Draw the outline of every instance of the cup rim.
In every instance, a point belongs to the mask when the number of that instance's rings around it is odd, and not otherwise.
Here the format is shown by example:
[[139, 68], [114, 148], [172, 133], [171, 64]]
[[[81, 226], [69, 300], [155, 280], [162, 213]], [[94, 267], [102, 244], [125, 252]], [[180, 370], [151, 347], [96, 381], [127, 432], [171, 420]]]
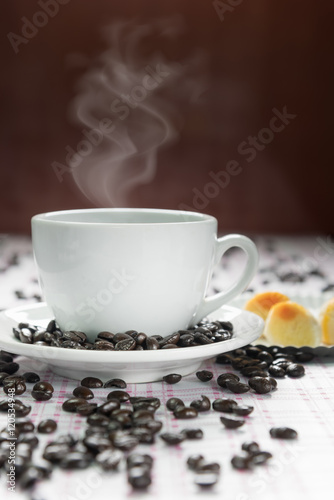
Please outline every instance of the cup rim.
[[[192, 211], [167, 209], [153, 208], [86, 208], [84, 209], [72, 209], [46, 212], [34, 215], [31, 219], [31, 223], [40, 222], [51, 224], [90, 226], [141, 226], [166, 225], [172, 225], [204, 223], [217, 222], [216, 218], [208, 214]], [[70, 215], [81, 214], [97, 214], [100, 213], [139, 214], [143, 215], [158, 214], [177, 217], [179, 218], [168, 222], [163, 220], [157, 221], [140, 221], [132, 222], [126, 221], [122, 222], [112, 221], [84, 221], [70, 220]], [[69, 220], [63, 220], [64, 216], [69, 216]], [[189, 217], [185, 221], [181, 217]]]

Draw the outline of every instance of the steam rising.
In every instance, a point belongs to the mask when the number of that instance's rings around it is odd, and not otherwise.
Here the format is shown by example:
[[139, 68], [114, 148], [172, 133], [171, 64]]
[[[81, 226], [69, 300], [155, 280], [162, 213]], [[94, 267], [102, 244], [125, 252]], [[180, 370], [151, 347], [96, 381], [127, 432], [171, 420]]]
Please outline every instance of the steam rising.
[[147, 37], [158, 30], [160, 37], [175, 38], [182, 28], [178, 20], [153, 21], [150, 25], [139, 25], [121, 22], [115, 23], [105, 29], [104, 34], [108, 47], [82, 77], [79, 83], [78, 93], [73, 103], [72, 111], [75, 121], [81, 125], [86, 149], [78, 150], [72, 172], [76, 184], [88, 199], [97, 206], [126, 206], [129, 192], [137, 186], [152, 181], [156, 173], [158, 149], [177, 138], [177, 131], [183, 122], [178, 111], [184, 102], [198, 99], [203, 86], [202, 77], [196, 79], [189, 75], [201, 72], [203, 58], [197, 55], [184, 62], [171, 62], [161, 55], [157, 53], [148, 57], [142, 55]]

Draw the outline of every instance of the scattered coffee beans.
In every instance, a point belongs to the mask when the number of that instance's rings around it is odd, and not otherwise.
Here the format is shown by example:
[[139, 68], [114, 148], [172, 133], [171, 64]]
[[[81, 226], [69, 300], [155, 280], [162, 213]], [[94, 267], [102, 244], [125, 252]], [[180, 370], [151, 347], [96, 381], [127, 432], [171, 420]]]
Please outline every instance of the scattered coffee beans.
[[270, 435], [272, 438], [285, 439], [296, 439], [298, 435], [296, 431], [294, 429], [287, 427], [275, 427], [270, 429]]
[[183, 377], [179, 374], [173, 373], [171, 374], [169, 374], [163, 377], [163, 381], [164, 381], [169, 384], [175, 384], [179, 382], [182, 378]]

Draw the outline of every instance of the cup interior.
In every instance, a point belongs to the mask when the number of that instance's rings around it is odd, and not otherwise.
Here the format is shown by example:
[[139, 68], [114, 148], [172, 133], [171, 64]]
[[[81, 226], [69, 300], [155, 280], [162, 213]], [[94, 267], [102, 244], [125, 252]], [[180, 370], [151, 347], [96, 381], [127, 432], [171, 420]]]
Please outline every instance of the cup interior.
[[215, 220], [209, 215], [194, 212], [167, 210], [145, 209], [83, 209], [81, 210], [73, 210], [52, 212], [36, 215], [33, 219], [53, 222], [75, 224], [81, 223], [84, 224], [168, 224], [192, 223]]

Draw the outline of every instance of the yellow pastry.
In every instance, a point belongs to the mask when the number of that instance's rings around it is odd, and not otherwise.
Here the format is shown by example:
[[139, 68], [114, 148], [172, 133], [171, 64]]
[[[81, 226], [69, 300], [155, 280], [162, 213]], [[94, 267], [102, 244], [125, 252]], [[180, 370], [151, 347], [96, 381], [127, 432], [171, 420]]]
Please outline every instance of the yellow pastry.
[[272, 307], [268, 315], [265, 325], [264, 334], [268, 341], [273, 344], [286, 346], [290, 345], [298, 347], [306, 346], [315, 347], [321, 343], [321, 330], [320, 325], [311, 313], [301, 305], [290, 301], [278, 303]]
[[255, 313], [259, 316], [265, 321], [271, 308], [276, 304], [282, 302], [288, 301], [290, 300], [287, 296], [282, 294], [278, 292], [265, 292], [263, 293], [259, 293], [257, 294], [247, 302], [244, 308], [248, 311]]
[[325, 344], [329, 344], [334, 345], [334, 298], [333, 298], [326, 303], [325, 303], [321, 310], [320, 315], [320, 322], [322, 330], [322, 340]]

